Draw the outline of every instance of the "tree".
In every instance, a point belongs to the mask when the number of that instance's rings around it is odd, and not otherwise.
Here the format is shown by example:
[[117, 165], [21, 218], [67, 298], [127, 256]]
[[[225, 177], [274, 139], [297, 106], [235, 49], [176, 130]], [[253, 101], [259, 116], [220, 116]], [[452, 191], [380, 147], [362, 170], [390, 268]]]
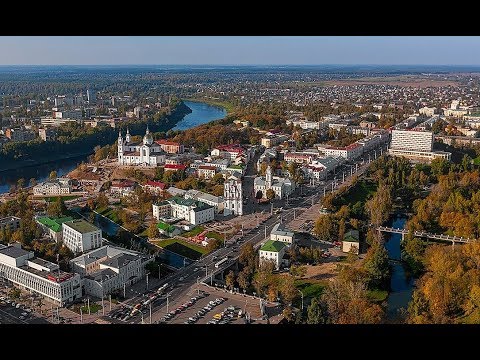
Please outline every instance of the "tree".
[[267, 199], [271, 201], [272, 200], [275, 198], [275, 191], [272, 189], [267, 189], [266, 191], [266, 195]]
[[49, 179], [56, 179], [57, 177], [57, 171], [53, 170], [54, 171], [51, 171], [49, 175]]
[[293, 276], [285, 276], [281, 278], [280, 287], [280, 293], [283, 299], [286, 304], [291, 304], [295, 298], [298, 294], [297, 288], [296, 287], [294, 283], [294, 279]]
[[225, 279], [226, 287], [229, 289], [233, 289], [235, 282], [235, 274], [231, 269], [226, 276]]
[[29, 181], [29, 186], [30, 186], [32, 187], [37, 185], [37, 180], [35, 178], [31, 178]]
[[384, 246], [379, 242], [374, 242], [374, 243], [367, 252], [363, 265], [363, 268], [366, 270], [369, 281], [369, 287], [373, 289], [379, 288], [382, 289], [388, 289], [390, 280], [390, 269], [388, 257], [388, 253]]
[[336, 225], [333, 218], [332, 214], [328, 214], [324, 215], [321, 215], [317, 220], [314, 227], [314, 232], [317, 237], [322, 240], [330, 241], [334, 241], [336, 239], [337, 235]]
[[221, 247], [222, 243], [222, 241], [218, 239], [213, 239], [209, 240], [208, 244], [206, 247], [207, 252], [209, 253]]
[[106, 196], [104, 192], [100, 192], [97, 197], [96, 201], [98, 209], [99, 208], [104, 208], [108, 207], [109, 203], [108, 197]]
[[393, 202], [392, 201], [390, 188], [385, 184], [382, 183], [378, 188], [376, 194], [364, 205], [369, 215], [370, 221], [374, 227], [378, 227], [388, 219], [392, 206]]
[[18, 189], [22, 189], [25, 185], [25, 179], [23, 178], [21, 178], [17, 180], [17, 187]]
[[241, 289], [247, 290], [250, 284], [250, 280], [249, 279], [250, 277], [248, 273], [248, 268], [244, 268], [241, 272], [239, 272], [237, 279], [237, 281]]
[[322, 308], [323, 303], [318, 299], [317, 298], [313, 298], [310, 304], [307, 309], [307, 324], [324, 324], [326, 323], [325, 314], [325, 309]]
[[147, 230], [147, 234], [149, 238], [154, 238], [158, 237], [158, 228], [156, 223], [155, 222], [151, 222]]
[[49, 203], [47, 207], [47, 213], [49, 216], [56, 217], [61, 217], [62, 213], [61, 204], [57, 201], [53, 201]]

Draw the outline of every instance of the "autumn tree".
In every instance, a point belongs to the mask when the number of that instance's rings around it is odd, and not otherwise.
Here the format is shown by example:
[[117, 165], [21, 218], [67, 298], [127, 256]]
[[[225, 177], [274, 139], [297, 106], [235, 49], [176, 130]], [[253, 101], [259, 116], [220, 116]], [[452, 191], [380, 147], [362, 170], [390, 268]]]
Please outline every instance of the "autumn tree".
[[235, 282], [235, 274], [231, 269], [226, 276], [225, 279], [226, 287], [229, 289], [233, 289]]
[[266, 195], [267, 199], [271, 201], [271, 200], [275, 199], [275, 191], [272, 189], [267, 189], [266, 191]]
[[147, 234], [149, 238], [154, 238], [158, 237], [158, 228], [156, 223], [155, 222], [151, 222], [147, 230]]
[[329, 214], [322, 215], [316, 220], [314, 228], [314, 232], [317, 237], [322, 240], [331, 241], [336, 241], [338, 233], [337, 230], [333, 215]]

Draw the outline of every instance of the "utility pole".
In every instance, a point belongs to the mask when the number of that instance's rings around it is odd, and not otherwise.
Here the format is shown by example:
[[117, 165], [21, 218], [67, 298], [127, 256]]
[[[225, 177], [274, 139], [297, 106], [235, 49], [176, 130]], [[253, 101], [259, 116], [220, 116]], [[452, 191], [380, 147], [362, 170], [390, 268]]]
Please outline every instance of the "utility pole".
[[342, 172], [342, 177], [343, 175], [342, 179], [342, 183], [346, 182], [345, 181], [345, 172]]
[[169, 312], [169, 301], [170, 293], [167, 293], [167, 297], [166, 298], [167, 302], [166, 307], [167, 315]]
[[152, 305], [150, 301], [149, 306], [149, 312], [150, 324], [152, 324]]
[[91, 315], [90, 304], [90, 300], [88, 296], [87, 298], [88, 314]]
[[112, 304], [111, 295], [110, 293], [109, 295], [109, 311], [111, 311]]
[[126, 283], [124, 283], [123, 286], [123, 296], [125, 300], [126, 297]]
[[265, 224], [264, 231], [264, 235], [265, 235], [264, 237], [266, 240], [267, 236], [267, 227]]
[[326, 186], [324, 186], [323, 191], [323, 197], [327, 196], [326, 195]]
[[80, 306], [80, 318], [82, 325], [83, 323], [83, 317], [82, 306]]
[[148, 292], [149, 285], [148, 280], [149, 276], [149, 272], [147, 272], [146, 275], [146, 289]]

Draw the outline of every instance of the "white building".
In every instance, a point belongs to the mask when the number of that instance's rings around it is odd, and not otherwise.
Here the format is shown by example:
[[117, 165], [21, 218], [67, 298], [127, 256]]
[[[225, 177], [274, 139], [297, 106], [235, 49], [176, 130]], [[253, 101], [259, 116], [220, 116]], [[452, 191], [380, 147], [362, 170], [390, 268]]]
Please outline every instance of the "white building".
[[264, 177], [260, 176], [254, 179], [254, 193], [256, 198], [260, 191], [262, 198], [266, 198], [266, 194], [267, 190], [272, 189], [275, 193], [276, 198], [281, 199], [291, 194], [295, 189], [295, 184], [293, 180], [286, 178], [277, 177], [272, 175], [272, 170], [269, 164], [266, 170], [266, 173]]
[[281, 266], [284, 255], [287, 247], [286, 243], [279, 241], [268, 240], [260, 249], [259, 251], [260, 263], [267, 261], [273, 261], [277, 270], [279, 270]]
[[442, 158], [449, 161], [451, 158], [451, 153], [440, 151], [432, 151], [434, 137], [433, 132], [412, 130], [392, 130], [392, 139], [389, 151], [389, 154], [396, 156], [402, 156], [413, 160], [424, 161], [430, 161], [436, 158]]
[[60, 270], [58, 265], [35, 257], [33, 251], [27, 251], [16, 245], [5, 246], [0, 244], [0, 277], [4, 278], [23, 288], [31, 291], [43, 296], [57, 305], [62, 306], [75, 300], [81, 297], [81, 287], [80, 276], [77, 274], [67, 273]]
[[331, 172], [344, 162], [344, 159], [340, 157], [337, 158], [329, 156], [324, 158], [320, 158], [314, 161], [306, 167], [303, 168], [305, 173], [311, 178], [318, 180], [322, 180], [325, 179], [328, 173]]
[[33, 187], [33, 195], [38, 196], [46, 196], [65, 195], [71, 193], [71, 183], [70, 179], [66, 178], [58, 178], [53, 180], [48, 180]]
[[279, 241], [285, 243], [289, 245], [293, 244], [294, 240], [294, 232], [286, 228], [283, 223], [277, 223], [273, 228], [270, 234], [270, 240], [275, 241]]
[[240, 216], [244, 215], [243, 214], [243, 197], [242, 182], [241, 177], [230, 175], [224, 183], [224, 192], [225, 206], [224, 215], [228, 215], [232, 214]]
[[432, 151], [433, 147], [434, 136], [433, 132], [427, 131], [403, 130], [392, 130], [392, 138], [390, 147], [394, 149], [416, 150], [421, 151]]
[[165, 152], [160, 145], [154, 142], [147, 125], [146, 133], [141, 143], [132, 142], [128, 128], [127, 130], [126, 137], [124, 141], [121, 132], [119, 132], [118, 145], [118, 165], [133, 165], [156, 166], [165, 163]]
[[147, 255], [134, 251], [107, 245], [77, 257], [69, 261], [74, 272], [80, 275], [82, 279], [82, 283], [85, 294], [101, 298], [117, 290], [123, 290], [124, 286], [129, 286], [137, 282], [146, 275], [145, 265], [154, 260], [154, 256]]
[[205, 179], [210, 179], [214, 177], [216, 173], [217, 169], [215, 166], [204, 165], [200, 165], [197, 170], [197, 175]]
[[201, 191], [195, 190], [191, 189], [193, 190], [188, 190], [184, 195], [185, 200], [186, 199], [192, 199], [206, 204], [214, 207], [216, 213], [222, 212], [224, 209], [225, 202], [223, 198], [224, 197], [220, 197], [209, 194]]
[[62, 223], [63, 243], [66, 246], [75, 253], [83, 252], [100, 247], [102, 244], [102, 231], [93, 225], [81, 219]]
[[342, 157], [347, 160], [354, 160], [363, 154], [363, 146], [357, 143], [353, 143], [345, 147], [320, 146], [319, 145], [318, 149], [323, 152], [325, 156]]
[[425, 115], [431, 117], [435, 114], [436, 109], [435, 107], [429, 108], [431, 107], [424, 107], [419, 109], [419, 114]]
[[343, 242], [342, 243], [342, 251], [346, 253], [351, 252], [355, 254], [359, 254], [359, 231], [357, 230], [352, 230], [345, 233]]
[[200, 201], [196, 201], [191, 199], [185, 199], [177, 196], [153, 205], [152, 204], [154, 217], [158, 220], [162, 217], [173, 217], [185, 220], [194, 225], [198, 225], [204, 223], [214, 220], [215, 210], [213, 206], [204, 203]]

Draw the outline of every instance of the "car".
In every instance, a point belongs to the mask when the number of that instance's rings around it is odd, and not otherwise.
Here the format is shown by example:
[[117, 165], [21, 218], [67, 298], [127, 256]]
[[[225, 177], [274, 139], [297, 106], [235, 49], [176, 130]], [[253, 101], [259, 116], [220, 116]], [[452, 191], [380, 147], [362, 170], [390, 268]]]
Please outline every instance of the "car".
[[24, 320], [26, 318], [23, 316], [19, 316], [20, 321], [21, 320]]

